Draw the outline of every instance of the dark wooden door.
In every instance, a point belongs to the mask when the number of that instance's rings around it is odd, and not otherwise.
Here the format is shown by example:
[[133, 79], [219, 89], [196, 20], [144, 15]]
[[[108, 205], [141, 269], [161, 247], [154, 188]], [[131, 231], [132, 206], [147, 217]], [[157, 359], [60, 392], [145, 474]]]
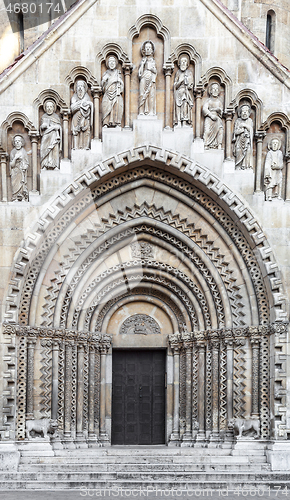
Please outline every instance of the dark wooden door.
[[150, 445], [165, 443], [165, 351], [157, 350], [123, 350], [113, 351], [112, 408], [112, 444], [122, 444], [127, 445], [131, 444]]

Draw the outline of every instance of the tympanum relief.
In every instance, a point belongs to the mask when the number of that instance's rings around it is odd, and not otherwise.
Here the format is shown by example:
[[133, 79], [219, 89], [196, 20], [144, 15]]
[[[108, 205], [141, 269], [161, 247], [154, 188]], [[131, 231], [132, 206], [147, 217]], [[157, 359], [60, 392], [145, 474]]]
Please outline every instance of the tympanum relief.
[[243, 169], [253, 168], [253, 121], [250, 117], [251, 112], [251, 108], [249, 104], [242, 104], [238, 110], [238, 117], [235, 122], [234, 128], [233, 139], [233, 150], [235, 159], [235, 163], [236, 169]]
[[154, 58], [155, 46], [151, 40], [146, 40], [142, 45], [141, 49], [142, 59], [139, 68], [138, 74], [140, 82], [139, 89], [139, 115], [156, 115], [156, 81], [157, 71], [156, 62]]
[[101, 83], [103, 95], [102, 106], [102, 121], [104, 127], [112, 127], [121, 126], [121, 124], [123, 113], [123, 98], [124, 84], [122, 75], [120, 70], [117, 69], [118, 62], [115, 56], [112, 55], [108, 57], [106, 65], [108, 69], [104, 74]]
[[282, 179], [283, 159], [283, 155], [281, 149], [281, 142], [279, 138], [275, 137], [269, 141], [268, 146], [269, 151], [266, 156], [265, 164], [264, 181], [265, 189], [266, 201], [272, 201], [273, 196], [279, 198], [277, 199], [282, 199]]
[[223, 105], [222, 101], [220, 97], [220, 87], [218, 83], [212, 83], [209, 87], [208, 91], [209, 97], [205, 102], [203, 106], [203, 114], [205, 118], [204, 123], [204, 145], [206, 149], [221, 149], [222, 145], [224, 130], [222, 119], [223, 109]]
[[58, 168], [59, 168], [60, 158], [60, 153], [62, 149], [62, 126], [60, 117], [56, 113], [56, 104], [51, 100], [47, 100], [44, 104], [44, 108], [45, 112], [41, 118], [40, 131], [42, 138], [40, 148], [40, 161], [42, 169], [52, 170]]
[[87, 83], [83, 80], [76, 80], [74, 90], [75, 91], [71, 99], [71, 105], [72, 119], [71, 128], [73, 139], [73, 149], [89, 149], [90, 145], [91, 128], [93, 116], [93, 103], [88, 93], [88, 88]]
[[187, 54], [182, 54], [179, 59], [179, 68], [175, 75], [174, 84], [174, 125], [180, 126], [186, 124], [191, 126], [192, 120], [193, 94], [193, 73], [191, 69], [189, 69], [189, 58]]
[[10, 173], [11, 177], [12, 197], [12, 201], [28, 201], [27, 173], [28, 168], [29, 164], [28, 156], [24, 147], [25, 143], [24, 139], [22, 135], [19, 134], [14, 136], [12, 143], [14, 147], [10, 154]]

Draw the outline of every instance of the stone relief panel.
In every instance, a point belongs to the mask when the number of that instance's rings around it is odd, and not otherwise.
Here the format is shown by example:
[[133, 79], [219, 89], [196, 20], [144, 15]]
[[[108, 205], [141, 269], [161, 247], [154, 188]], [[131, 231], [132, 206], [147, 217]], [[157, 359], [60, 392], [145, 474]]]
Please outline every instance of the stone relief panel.
[[153, 245], [147, 242], [135, 242], [130, 245], [132, 258], [150, 259], [155, 257], [154, 256]]
[[140, 334], [144, 335], [151, 334], [162, 334], [159, 326], [155, 319], [145, 314], [136, 314], [126, 319], [121, 326], [120, 330], [120, 334]]
[[61, 119], [56, 112], [56, 105], [54, 101], [49, 99], [43, 104], [44, 112], [41, 118], [40, 127], [41, 142], [40, 147], [40, 161], [42, 169], [50, 170], [59, 169], [60, 165], [60, 153], [62, 150], [62, 124]]
[[24, 147], [25, 145], [25, 141], [23, 135], [18, 134], [13, 137], [12, 143], [14, 147], [10, 154], [10, 168], [11, 186], [12, 194], [11, 201], [28, 201], [28, 194], [27, 173], [29, 166], [29, 161], [27, 153]]
[[234, 124], [234, 129], [232, 141], [233, 143], [233, 152], [235, 159], [235, 163], [236, 169], [240, 169], [242, 170], [246, 169], [253, 168], [253, 140], [254, 132], [253, 121], [251, 117], [251, 107], [249, 103], [245, 102], [240, 105], [238, 109], [238, 117]]
[[186, 125], [191, 125], [192, 121], [193, 95], [194, 78], [192, 69], [190, 67], [190, 60], [188, 54], [181, 54], [179, 58], [178, 63], [179, 68], [175, 74], [174, 83], [174, 111], [173, 124], [177, 126]]
[[112, 127], [121, 126], [124, 106], [123, 102], [124, 82], [121, 70], [118, 69], [118, 61], [116, 56], [111, 54], [107, 57], [106, 64], [107, 69], [103, 75], [101, 85], [103, 94], [102, 105], [102, 125], [105, 127]]
[[223, 107], [224, 109], [221, 93], [221, 87], [218, 82], [211, 82], [208, 88], [208, 94], [209, 96], [206, 100], [203, 105], [202, 111], [204, 118], [204, 137], [203, 135], [205, 149], [221, 149], [223, 144], [224, 128], [222, 119], [223, 113]]
[[72, 144], [72, 149], [90, 149], [91, 130], [93, 119], [93, 103], [88, 91], [88, 86], [85, 80], [81, 79], [76, 79], [74, 86], [74, 93], [71, 99], [71, 108], [72, 118], [71, 122]]
[[282, 171], [284, 166], [283, 163], [283, 154], [281, 150], [281, 142], [278, 137], [274, 137], [269, 141], [268, 146], [268, 152], [266, 156], [265, 165], [264, 177], [265, 195], [266, 201], [272, 201], [273, 198], [276, 197], [280, 200], [282, 199], [282, 186], [283, 180]]

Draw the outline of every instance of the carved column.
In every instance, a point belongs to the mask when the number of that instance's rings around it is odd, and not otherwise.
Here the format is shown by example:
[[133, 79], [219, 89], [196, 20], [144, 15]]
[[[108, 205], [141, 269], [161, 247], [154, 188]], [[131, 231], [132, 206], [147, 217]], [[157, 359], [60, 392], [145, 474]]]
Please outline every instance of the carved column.
[[26, 418], [34, 418], [33, 407], [34, 407], [33, 403], [34, 381], [34, 353], [36, 341], [34, 338], [28, 338], [27, 341], [27, 388], [26, 392], [27, 396], [26, 403]]
[[180, 366], [180, 350], [181, 344], [179, 334], [175, 335], [171, 335], [169, 338], [169, 343], [171, 348], [173, 352], [173, 431], [170, 437], [170, 442], [173, 444], [177, 444], [179, 441], [179, 409], [180, 401], [179, 403], [180, 385], [180, 378], [179, 374]]
[[77, 413], [76, 411], [77, 416], [76, 433], [77, 437], [81, 437], [83, 433], [83, 413], [84, 391], [84, 370], [83, 372], [84, 364], [84, 345], [79, 343], [77, 354]]
[[29, 134], [32, 146], [32, 190], [37, 192], [37, 184], [38, 164], [38, 160], [37, 156], [38, 148], [38, 142], [39, 134], [36, 132], [32, 132]]
[[214, 442], [218, 441], [219, 435], [219, 344], [218, 340], [213, 340], [212, 343], [212, 432], [210, 437], [210, 441]]
[[182, 446], [189, 446], [192, 441], [191, 423], [192, 393], [192, 349], [193, 343], [190, 334], [184, 334], [183, 337], [184, 344], [183, 345], [186, 355], [186, 419], [185, 432], [183, 436], [183, 441]]
[[256, 171], [256, 180], [255, 184], [256, 188], [255, 187], [255, 192], [259, 193], [263, 191], [262, 186], [262, 152], [263, 140], [265, 136], [265, 132], [259, 132], [256, 134], [257, 144], [257, 150]]
[[290, 153], [288, 153], [286, 157], [286, 201], [290, 201]]
[[125, 122], [124, 124], [125, 128], [129, 129], [130, 127], [130, 99], [131, 81], [132, 65], [130, 64], [125, 64], [123, 69], [125, 78]]
[[69, 119], [69, 115], [68, 111], [64, 111], [63, 114], [63, 157], [64, 159], [68, 159], [69, 153], [69, 125], [68, 123]]
[[[233, 417], [233, 349], [234, 345], [233, 340], [229, 339], [228, 341], [228, 338], [225, 342], [227, 349], [227, 419], [228, 421], [232, 419]], [[228, 429], [227, 432], [227, 437], [232, 437], [233, 431]]]
[[52, 345], [52, 387], [51, 410], [51, 417], [54, 421], [55, 420], [57, 419], [58, 407], [58, 380], [59, 358], [59, 343], [58, 341], [54, 341]]
[[108, 443], [109, 439], [106, 430], [106, 359], [108, 351], [110, 346], [111, 338], [105, 336], [101, 339], [100, 346], [101, 362], [100, 379], [101, 377], [100, 386], [100, 441], [103, 443]]
[[64, 394], [65, 392], [64, 403], [64, 437], [69, 438], [71, 437], [71, 410], [72, 388], [72, 350], [73, 344], [69, 342], [70, 343], [66, 343], [65, 358], [65, 387]]
[[231, 158], [232, 160], [232, 127], [233, 111], [231, 110], [226, 110], [224, 114], [226, 122], [225, 125], [225, 140], [226, 152], [225, 150], [226, 155], [226, 159], [230, 160]]
[[260, 352], [259, 354], [260, 348], [260, 338], [251, 338], [252, 352], [252, 417], [259, 417], [259, 364]]
[[198, 349], [198, 418], [199, 430], [197, 436], [197, 441], [205, 441], [205, 357], [206, 345], [204, 341], [198, 341], [196, 345]]
[[168, 66], [165, 66], [163, 69], [165, 76], [165, 128], [169, 129], [171, 124], [170, 123], [170, 115], [171, 117], [170, 108], [170, 104], [171, 84], [171, 75], [173, 71], [173, 69], [172, 65]]
[[94, 420], [95, 396], [95, 346], [90, 345], [89, 358], [89, 396], [88, 394], [89, 400], [89, 415], [88, 432], [89, 438], [95, 436]]
[[195, 124], [195, 136], [196, 138], [200, 138], [201, 136], [201, 101], [203, 93], [203, 89], [201, 88], [197, 88], [195, 92], [196, 101], [196, 105]]
[[100, 136], [100, 99], [102, 92], [101, 87], [99, 86], [95, 86], [91, 88], [93, 97], [94, 105], [94, 129], [93, 131], [94, 139], [99, 140]]
[[1, 163], [1, 171], [2, 191], [2, 200], [3, 202], [7, 202], [8, 200], [8, 196], [7, 177], [7, 168], [8, 154], [4, 152], [1, 152], [1, 159], [0, 157]]

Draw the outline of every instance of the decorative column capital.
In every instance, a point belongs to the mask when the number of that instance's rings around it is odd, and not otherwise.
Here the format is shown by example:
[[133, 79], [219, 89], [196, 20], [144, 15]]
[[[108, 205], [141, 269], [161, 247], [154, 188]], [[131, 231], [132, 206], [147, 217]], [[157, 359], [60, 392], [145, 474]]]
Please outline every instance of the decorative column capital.
[[102, 89], [100, 85], [93, 85], [91, 88], [91, 90], [93, 97], [100, 98], [100, 97], [102, 93]]
[[255, 137], [257, 141], [258, 142], [262, 142], [266, 135], [266, 132], [262, 131], [258, 131], [255, 133]]
[[104, 334], [100, 340], [99, 347], [101, 354], [107, 354], [111, 346], [112, 341], [112, 337], [108, 335]]
[[125, 76], [127, 75], [131, 75], [132, 71], [133, 71], [133, 67], [132, 62], [131, 64], [128, 60], [128, 62], [125, 62], [123, 66], [123, 72]]
[[172, 63], [168, 63], [163, 66], [163, 71], [165, 76], [171, 76], [172, 72], [173, 74], [174, 65]]
[[235, 111], [231, 108], [227, 108], [226, 110], [225, 108], [223, 115], [224, 113], [225, 120], [228, 121], [232, 120], [235, 113]]
[[175, 354], [179, 353], [182, 346], [182, 342], [181, 335], [178, 333], [176, 334], [169, 335], [168, 339], [170, 347]]
[[70, 108], [62, 108], [61, 107], [60, 112], [63, 117], [63, 119], [68, 119], [68, 118], [71, 113], [69, 109]]
[[3, 162], [5, 161], [6, 163], [9, 156], [8, 153], [3, 150], [0, 150], [0, 161]]
[[194, 93], [195, 97], [201, 99], [204, 93], [204, 89], [201, 85], [197, 85], [194, 90]]

